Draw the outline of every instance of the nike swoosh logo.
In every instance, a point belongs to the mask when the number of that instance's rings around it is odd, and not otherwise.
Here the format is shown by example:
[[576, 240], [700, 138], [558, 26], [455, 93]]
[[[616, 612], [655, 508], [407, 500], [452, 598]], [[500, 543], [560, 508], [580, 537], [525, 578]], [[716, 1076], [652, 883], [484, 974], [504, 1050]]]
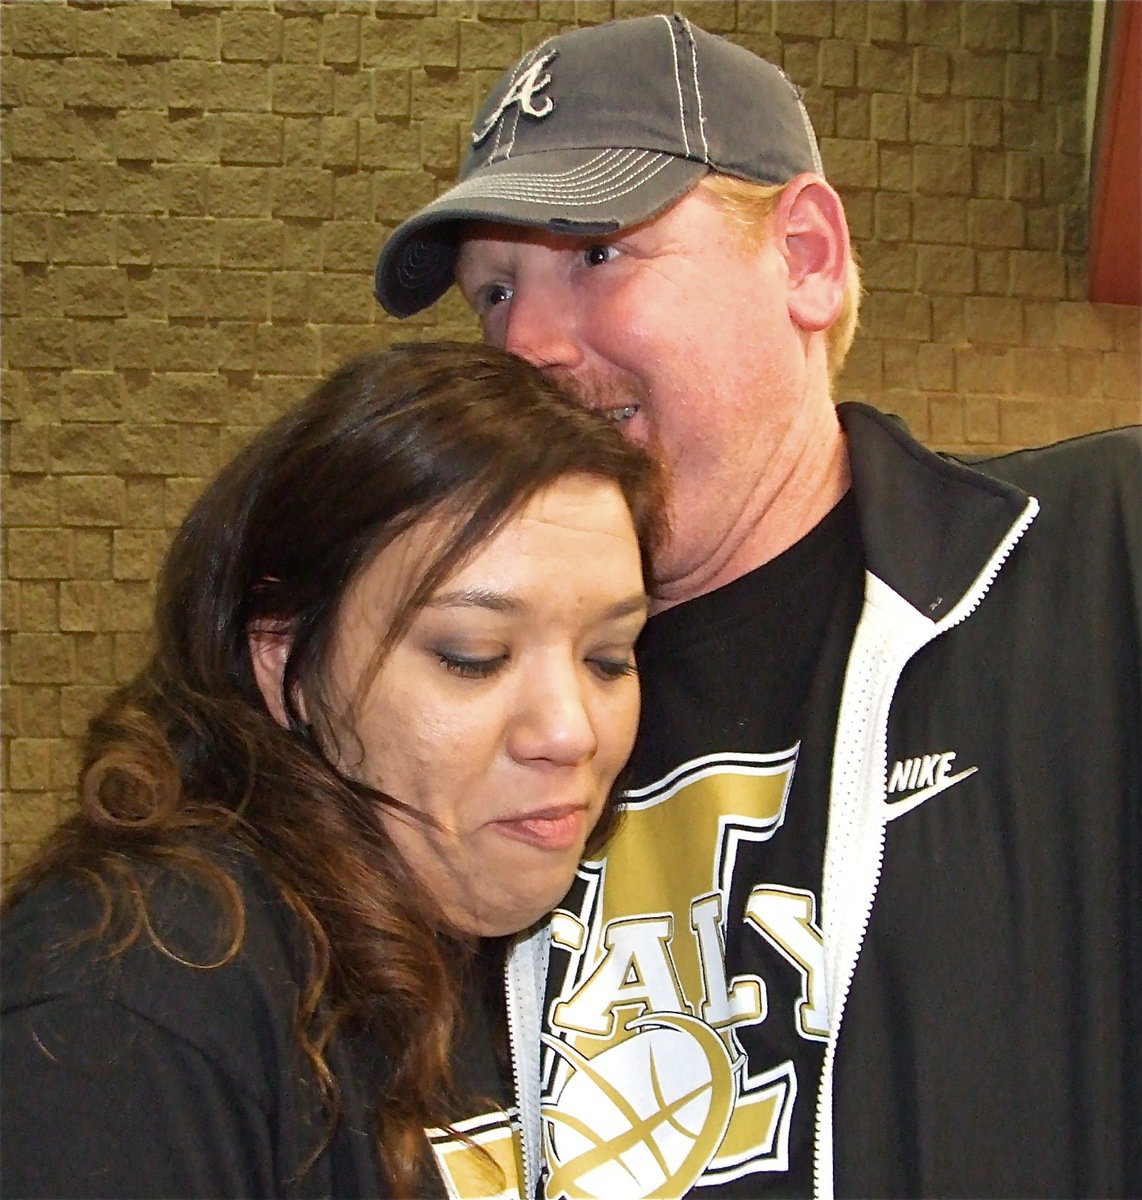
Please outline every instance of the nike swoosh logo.
[[926, 801], [943, 792], [975, 773], [979, 768], [973, 766], [902, 799], [885, 803], [888, 813], [887, 819], [891, 821], [911, 811]]

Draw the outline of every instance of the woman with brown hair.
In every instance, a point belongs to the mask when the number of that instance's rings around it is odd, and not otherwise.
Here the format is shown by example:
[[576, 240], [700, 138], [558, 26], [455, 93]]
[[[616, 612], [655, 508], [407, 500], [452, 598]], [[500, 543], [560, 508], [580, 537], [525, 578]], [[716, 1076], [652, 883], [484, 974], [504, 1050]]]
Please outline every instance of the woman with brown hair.
[[487, 348], [425, 345], [390, 350], [346, 367], [253, 441], [209, 486], [176, 535], [159, 581], [153, 658], [89, 724], [78, 809], [18, 878], [8, 897], [2, 946], [4, 1194], [15, 1196], [369, 1196], [533, 1194], [537, 1167], [537, 967], [545, 915], [568, 888], [580, 856], [607, 836], [614, 782], [633, 741], [639, 703], [632, 648], [646, 615], [644, 570], [660, 510], [654, 468], [601, 419], [572, 407], [533, 367]]

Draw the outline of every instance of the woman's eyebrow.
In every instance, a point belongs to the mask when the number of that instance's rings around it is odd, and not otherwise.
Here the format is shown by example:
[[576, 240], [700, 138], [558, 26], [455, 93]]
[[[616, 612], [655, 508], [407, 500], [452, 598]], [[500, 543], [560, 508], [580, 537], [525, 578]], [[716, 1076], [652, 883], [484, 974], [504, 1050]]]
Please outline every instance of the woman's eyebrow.
[[644, 593], [638, 593], [614, 604], [607, 609], [604, 614], [608, 619], [615, 619], [633, 615], [640, 615], [645, 617], [649, 611], [650, 604], [649, 597]]
[[425, 608], [471, 607], [484, 608], [497, 612], [515, 612], [524, 609], [524, 602], [518, 598], [496, 590], [475, 587], [437, 593], [426, 602]]
[[[439, 609], [456, 607], [469, 608], [481, 608], [500, 613], [516, 613], [527, 607], [524, 601], [512, 595], [491, 589], [477, 588], [467, 588], [437, 593], [426, 603], [425, 608]], [[649, 610], [649, 598], [643, 593], [638, 593], [607, 606], [601, 615], [605, 619], [617, 619], [633, 615], [645, 615]]]

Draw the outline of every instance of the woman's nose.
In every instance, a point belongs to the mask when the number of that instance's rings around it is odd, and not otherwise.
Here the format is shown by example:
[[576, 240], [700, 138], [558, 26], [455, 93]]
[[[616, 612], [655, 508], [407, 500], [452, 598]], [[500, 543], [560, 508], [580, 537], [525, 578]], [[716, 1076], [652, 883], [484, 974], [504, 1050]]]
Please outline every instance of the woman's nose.
[[509, 740], [510, 753], [519, 761], [546, 761], [560, 765], [575, 765], [591, 759], [598, 748], [598, 739], [584, 689], [587, 684], [573, 667], [565, 667], [530, 681], [519, 697], [519, 704]]

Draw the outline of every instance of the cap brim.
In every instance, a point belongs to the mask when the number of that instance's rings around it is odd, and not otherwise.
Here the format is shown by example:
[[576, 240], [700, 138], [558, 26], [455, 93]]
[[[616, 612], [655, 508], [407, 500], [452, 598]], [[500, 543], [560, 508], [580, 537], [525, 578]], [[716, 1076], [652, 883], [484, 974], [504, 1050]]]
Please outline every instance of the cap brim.
[[634, 149], [593, 149], [539, 152], [498, 161], [474, 173], [401, 224], [383, 245], [375, 271], [375, 295], [387, 312], [398, 317], [407, 317], [434, 303], [452, 284], [458, 249], [458, 221], [489, 221], [540, 228], [563, 234], [608, 234], [649, 219], [693, 188], [709, 169], [704, 163], [657, 152]]

